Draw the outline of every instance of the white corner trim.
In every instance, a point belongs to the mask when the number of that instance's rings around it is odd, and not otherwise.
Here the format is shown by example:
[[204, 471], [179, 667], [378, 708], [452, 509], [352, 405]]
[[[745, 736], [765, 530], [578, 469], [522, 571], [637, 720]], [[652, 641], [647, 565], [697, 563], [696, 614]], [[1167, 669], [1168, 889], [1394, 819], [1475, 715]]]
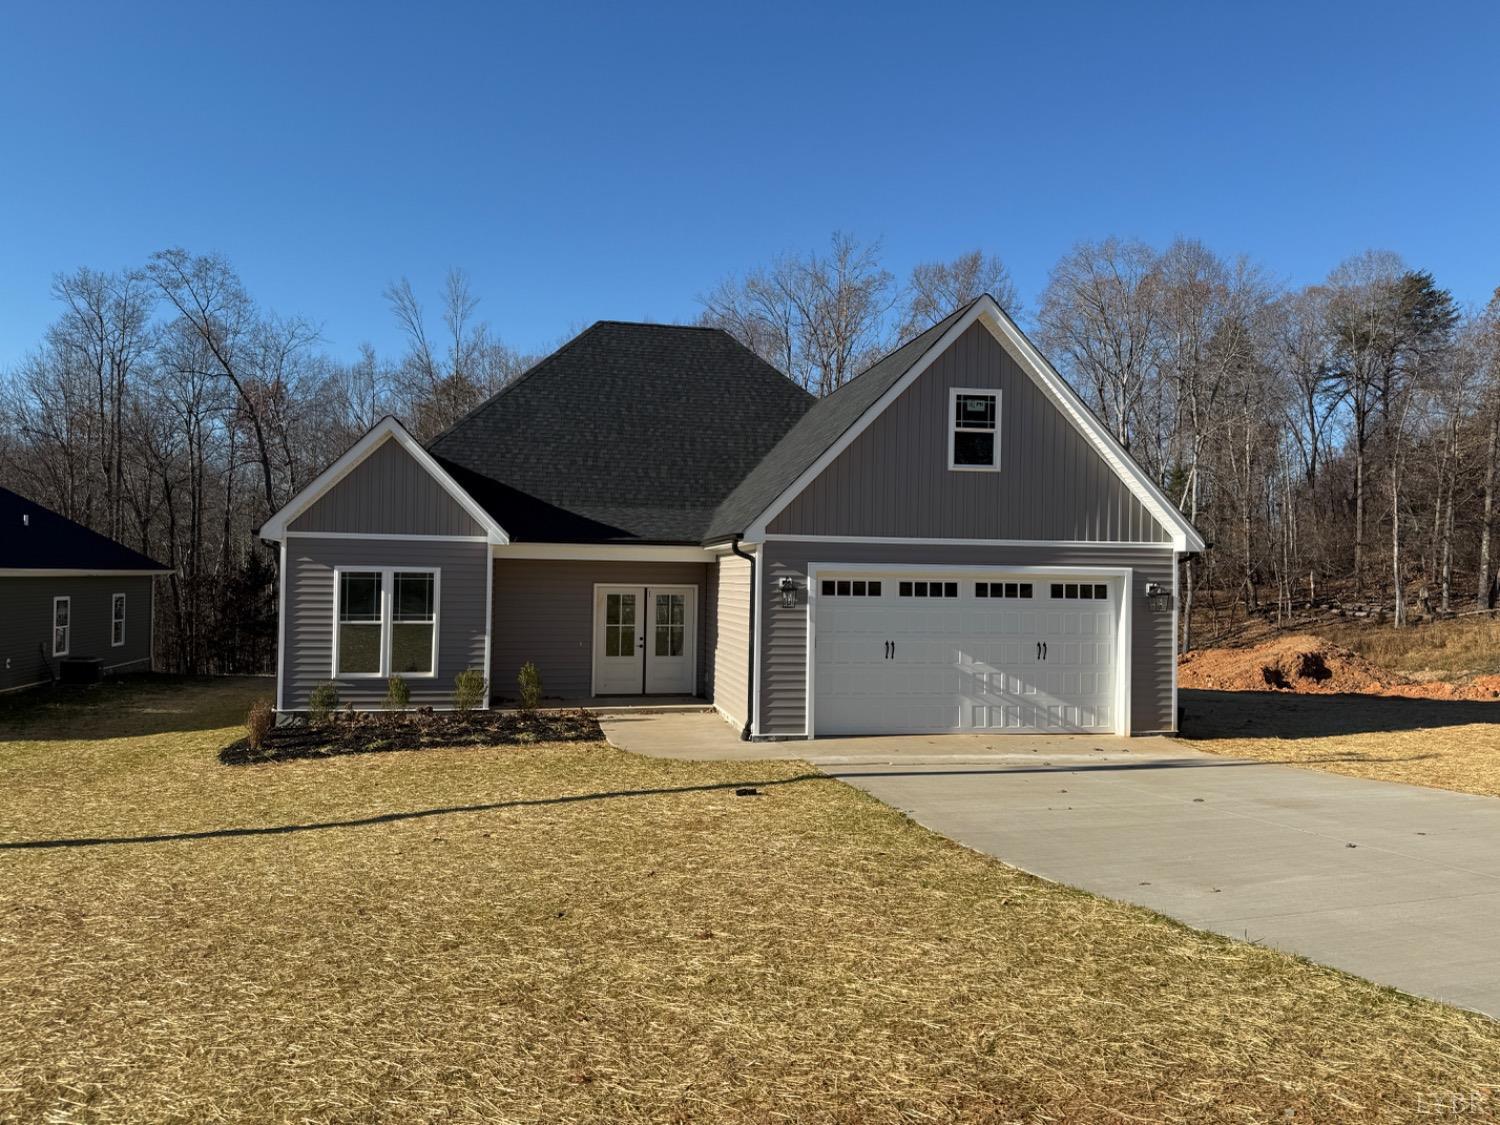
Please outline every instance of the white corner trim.
[[288, 533], [289, 525], [387, 440], [395, 440], [486, 532], [485, 540], [494, 543], [509, 543], [509, 535], [436, 461], [394, 417], [386, 416], [270, 518], [259, 530], [259, 538], [280, 542]]
[[1172, 536], [1169, 546], [1186, 551], [1204, 550], [1205, 544], [1201, 536], [1127, 453], [993, 299], [984, 295], [961, 317], [915, 363], [747, 527], [745, 539], [764, 540], [769, 524], [891, 405], [974, 323], [981, 322], [1092, 446], [1138, 499]]
[[[285, 711], [284, 696], [286, 651], [286, 624], [288, 610], [286, 600], [287, 578], [287, 546], [284, 538], [279, 545], [278, 606], [278, 638], [276, 672], [276, 712]], [[335, 635], [337, 630], [337, 623], [335, 619]]]
[[713, 552], [697, 546], [662, 544], [615, 544], [515, 542], [492, 547], [491, 556], [495, 559], [614, 561], [623, 562], [693, 562], [706, 564], [714, 562], [718, 556]]

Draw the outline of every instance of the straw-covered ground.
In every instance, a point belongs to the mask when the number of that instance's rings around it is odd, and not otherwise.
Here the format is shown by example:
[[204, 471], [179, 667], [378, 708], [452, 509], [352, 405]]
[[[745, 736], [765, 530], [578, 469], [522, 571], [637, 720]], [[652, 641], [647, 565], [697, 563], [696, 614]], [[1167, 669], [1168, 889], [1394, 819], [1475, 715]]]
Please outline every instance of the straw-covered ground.
[[28, 1121], [973, 1121], [1163, 1121], [1404, 1120], [1472, 1096], [1500, 1076], [1500, 1025], [1264, 950], [1193, 932], [1150, 914], [1040, 881], [950, 844], [871, 799], [796, 764], [689, 764], [637, 758], [598, 744], [422, 751], [231, 767], [216, 760], [260, 683], [227, 682], [105, 688], [88, 702], [9, 704], [0, 717], [0, 1119]]

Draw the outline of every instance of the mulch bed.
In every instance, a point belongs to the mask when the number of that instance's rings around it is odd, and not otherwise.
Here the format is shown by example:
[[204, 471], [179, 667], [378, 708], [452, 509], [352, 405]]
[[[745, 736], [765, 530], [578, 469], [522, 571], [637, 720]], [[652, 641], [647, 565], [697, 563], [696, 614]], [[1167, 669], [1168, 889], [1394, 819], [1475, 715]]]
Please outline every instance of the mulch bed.
[[602, 735], [595, 716], [586, 710], [525, 715], [514, 712], [479, 711], [463, 714], [425, 709], [401, 713], [369, 712], [342, 712], [322, 723], [301, 722], [272, 728], [260, 750], [252, 749], [245, 737], [220, 750], [219, 760], [228, 766], [392, 751], [601, 741]]

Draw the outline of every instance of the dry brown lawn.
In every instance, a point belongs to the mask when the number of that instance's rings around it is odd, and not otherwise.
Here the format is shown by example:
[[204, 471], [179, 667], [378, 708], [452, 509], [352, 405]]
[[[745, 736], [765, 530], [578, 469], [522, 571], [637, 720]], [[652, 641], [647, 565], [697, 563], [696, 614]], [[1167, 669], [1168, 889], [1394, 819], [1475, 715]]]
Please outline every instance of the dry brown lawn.
[[1308, 628], [1357, 653], [1381, 667], [1409, 676], [1452, 678], [1500, 673], [1500, 621], [1486, 613], [1419, 624], [1401, 629], [1360, 621], [1334, 621], [1313, 625]]
[[1360, 777], [1454, 790], [1500, 797], [1500, 703], [1354, 696], [1326, 696], [1263, 692], [1182, 691], [1181, 699], [1187, 714], [1182, 730], [1196, 748], [1234, 756], [1315, 768]]
[[8, 707], [0, 717], [0, 1115], [19, 1121], [797, 1121], [867, 1122], [1412, 1120], [1437, 1097], [1466, 1097], [1500, 1077], [1500, 1024], [1258, 948], [1191, 931], [1149, 913], [1046, 883], [950, 844], [868, 797], [795, 764], [688, 764], [637, 758], [601, 745], [398, 753], [236, 768], [215, 760], [259, 683], [225, 682], [107, 689], [93, 705]]

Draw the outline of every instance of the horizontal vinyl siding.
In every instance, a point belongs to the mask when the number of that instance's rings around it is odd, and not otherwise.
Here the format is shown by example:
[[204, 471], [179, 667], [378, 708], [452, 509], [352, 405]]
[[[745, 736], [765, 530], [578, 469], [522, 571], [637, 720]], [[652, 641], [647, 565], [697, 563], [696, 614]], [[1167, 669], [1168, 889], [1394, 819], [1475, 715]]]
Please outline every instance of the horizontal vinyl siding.
[[481, 535], [485, 532], [450, 494], [394, 439], [387, 439], [291, 524], [288, 529], [299, 532], [331, 532], [398, 535]]
[[[1091, 566], [1133, 569], [1131, 587], [1131, 733], [1139, 734], [1176, 728], [1172, 703], [1175, 668], [1171, 612], [1152, 611], [1144, 600], [1144, 586], [1149, 580], [1172, 590], [1175, 555], [1169, 548], [1114, 548], [1004, 547], [792, 542], [774, 541], [762, 546], [765, 569], [761, 578], [758, 611], [765, 615], [761, 668], [759, 734], [795, 736], [806, 732], [807, 620], [806, 590], [808, 565], [887, 564], [894, 566]], [[777, 586], [783, 577], [793, 578], [802, 594], [795, 609], [783, 609]]]
[[732, 719], [737, 726], [743, 727], [748, 698], [750, 562], [732, 554], [721, 555], [717, 564], [717, 630], [714, 647], [715, 676], [712, 699], [718, 709]]
[[[106, 577], [0, 578], [0, 678], [0, 691], [53, 680], [57, 661], [51, 656], [53, 597], [70, 596], [70, 657], [99, 657], [109, 673], [150, 670], [151, 648], [152, 578], [148, 576]], [[111, 599], [117, 592], [126, 594], [125, 644], [115, 648], [111, 644]]]
[[[1099, 542], [1167, 542], [1170, 538], [1118, 476], [984, 326], [975, 323], [920, 376], [770, 524], [769, 531], [780, 534], [970, 539], [1033, 539]], [[1000, 470], [993, 472], [952, 471], [947, 467], [952, 388], [1000, 389]]]
[[282, 706], [288, 710], [304, 710], [311, 688], [333, 678], [342, 702], [361, 707], [381, 703], [388, 687], [383, 679], [336, 679], [332, 674], [334, 567], [440, 569], [438, 662], [436, 678], [407, 677], [413, 706], [448, 707], [452, 702], [455, 676], [467, 667], [484, 667], [488, 544], [472, 542], [294, 538], [288, 539], [284, 635], [288, 649], [283, 657], [284, 691]]
[[697, 691], [704, 692], [707, 642], [707, 564], [697, 563], [614, 562], [587, 560], [536, 560], [502, 559], [494, 560], [492, 667], [492, 689], [498, 697], [513, 698], [517, 695], [516, 676], [527, 660], [536, 663], [546, 697], [583, 698], [591, 695], [594, 587], [598, 583], [629, 585], [690, 585], [697, 588]]

